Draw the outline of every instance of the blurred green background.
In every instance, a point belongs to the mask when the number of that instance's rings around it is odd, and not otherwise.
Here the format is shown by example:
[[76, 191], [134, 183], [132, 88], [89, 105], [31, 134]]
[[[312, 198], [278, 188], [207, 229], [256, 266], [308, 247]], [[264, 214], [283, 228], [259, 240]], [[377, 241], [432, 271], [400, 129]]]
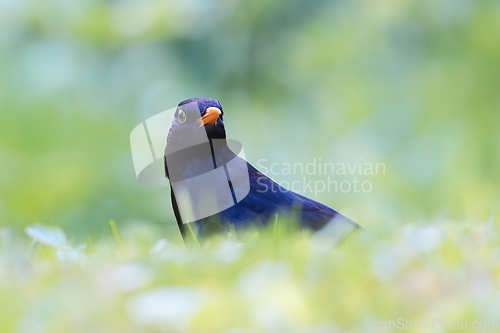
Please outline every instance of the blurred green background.
[[[500, 301], [500, 175], [500, 2], [496, 0], [353, 0], [349, 1], [127, 0], [0, 0], [0, 332], [71, 332], [214, 332], [237, 333], [262, 332], [359, 332], [366, 328], [365, 320], [427, 320], [434, 318], [451, 321], [497, 321]], [[370, 193], [302, 193], [333, 207], [366, 228], [328, 252], [319, 237], [290, 232], [282, 221], [256, 234], [231, 234], [205, 241], [201, 250], [183, 248], [172, 211], [168, 189], [143, 186], [137, 181], [130, 151], [130, 133], [137, 124], [192, 97], [212, 97], [222, 102], [228, 136], [243, 143], [247, 159], [253, 164], [310, 163], [321, 158], [323, 163], [385, 163], [385, 175], [356, 175], [359, 181], [369, 181], [374, 185]], [[303, 175], [271, 175], [277, 181], [303, 181]], [[305, 176], [308, 181], [326, 181], [325, 175]], [[352, 181], [353, 176], [338, 176], [333, 179]], [[109, 219], [117, 222], [113, 234]], [[331, 247], [332, 239], [322, 239]]]
[[[372, 220], [384, 218], [396, 221], [431, 221], [442, 216], [458, 220], [485, 221], [500, 209], [500, 2], [493, 0], [317, 1], [158, 0], [124, 1], [30, 0], [0, 0], [0, 224], [19, 228], [36, 222], [60, 226], [76, 240], [109, 232], [108, 219], [114, 219], [119, 227], [132, 223], [159, 225], [171, 238], [177, 236], [167, 188], [143, 187], [135, 178], [129, 143], [130, 131], [142, 121], [191, 97], [214, 97], [222, 102], [228, 136], [242, 142], [248, 160], [255, 165], [261, 157], [276, 163], [310, 162], [315, 158], [334, 163], [365, 162], [386, 164], [386, 175], [360, 177], [373, 183], [371, 193], [323, 193], [314, 198], [336, 208], [368, 229]], [[275, 181], [292, 181], [302, 176], [276, 175]]]

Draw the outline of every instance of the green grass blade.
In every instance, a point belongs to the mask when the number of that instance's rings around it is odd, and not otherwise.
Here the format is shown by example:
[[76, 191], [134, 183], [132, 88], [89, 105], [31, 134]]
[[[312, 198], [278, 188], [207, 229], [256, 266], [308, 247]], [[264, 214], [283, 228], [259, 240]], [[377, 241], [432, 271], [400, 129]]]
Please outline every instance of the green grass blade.
[[110, 218], [109, 223], [114, 236], [122, 249], [124, 246], [120, 235], [115, 222], [112, 218], [111, 220]]

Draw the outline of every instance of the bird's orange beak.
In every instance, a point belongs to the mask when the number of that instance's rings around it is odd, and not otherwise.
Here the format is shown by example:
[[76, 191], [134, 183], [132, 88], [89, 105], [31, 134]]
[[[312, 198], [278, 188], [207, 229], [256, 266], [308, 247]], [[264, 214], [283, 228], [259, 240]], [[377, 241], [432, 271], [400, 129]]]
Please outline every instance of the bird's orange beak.
[[212, 123], [215, 125], [219, 117], [222, 113], [220, 109], [215, 107], [209, 107], [203, 116], [196, 121], [201, 123], [200, 124], [199, 128], [207, 124]]

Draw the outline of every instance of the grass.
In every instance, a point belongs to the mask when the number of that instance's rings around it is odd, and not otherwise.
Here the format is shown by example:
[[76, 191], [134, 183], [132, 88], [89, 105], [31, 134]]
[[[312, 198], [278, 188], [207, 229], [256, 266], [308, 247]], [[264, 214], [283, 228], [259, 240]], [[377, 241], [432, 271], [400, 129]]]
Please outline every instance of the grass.
[[[31, 226], [26, 235], [11, 229], [0, 229], [0, 332], [357, 332], [365, 330], [366, 320], [381, 321], [396, 321], [400, 318], [415, 321], [437, 318], [447, 321], [484, 322], [499, 320], [496, 312], [500, 301], [500, 236], [498, 226], [492, 221], [472, 223], [445, 220], [426, 225], [375, 223], [365, 231], [352, 234], [331, 251], [315, 246], [311, 235], [286, 228], [287, 223], [277, 219], [270, 228], [245, 233], [211, 238], [187, 249], [184, 245], [171, 242], [153, 227], [141, 226], [118, 231], [116, 224], [110, 221], [113, 237], [89, 240], [83, 244], [71, 244], [61, 229], [39, 225]], [[437, 324], [435, 331], [447, 331]]]

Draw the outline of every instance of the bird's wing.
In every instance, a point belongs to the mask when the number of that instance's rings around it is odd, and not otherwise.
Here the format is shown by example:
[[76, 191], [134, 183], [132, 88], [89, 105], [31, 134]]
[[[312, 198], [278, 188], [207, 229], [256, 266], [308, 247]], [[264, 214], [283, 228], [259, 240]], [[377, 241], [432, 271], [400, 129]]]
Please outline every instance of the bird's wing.
[[302, 223], [306, 225], [310, 228], [314, 230], [318, 230], [323, 228], [327, 223], [343, 220], [341, 221], [345, 222], [352, 224], [356, 227], [361, 227], [356, 223], [349, 219], [335, 210], [323, 204], [311, 199], [296, 193], [293, 194], [298, 197], [302, 206]]
[[[180, 213], [174, 193], [172, 186], [170, 184], [171, 196], [171, 201], [174, 213], [180, 232], [183, 239], [185, 238], [185, 231], [180, 214]], [[165, 175], [168, 179], [169, 176], [166, 157], [164, 157]]]
[[[245, 161], [248, 171], [249, 191], [245, 197], [235, 205], [220, 213], [221, 220], [230, 222], [239, 225], [260, 222], [265, 224], [270, 217], [277, 213], [290, 210], [293, 203], [293, 197], [285, 192], [286, 190], [261, 173], [250, 164]], [[248, 186], [245, 182], [231, 178], [231, 182], [233, 187], [234, 192], [245, 191], [241, 188]]]
[[288, 212], [296, 210], [301, 212], [301, 222], [303, 226], [315, 230], [321, 229], [331, 221], [340, 220], [351, 223], [355, 226], [360, 227], [356, 223], [347, 218], [333, 209], [325, 205], [304, 196], [288, 190], [279, 185], [256, 169], [249, 163], [247, 163], [250, 183], [250, 191], [245, 199], [225, 212], [224, 216], [234, 221], [253, 220], [260, 218], [266, 220], [275, 214], [281, 212]]

